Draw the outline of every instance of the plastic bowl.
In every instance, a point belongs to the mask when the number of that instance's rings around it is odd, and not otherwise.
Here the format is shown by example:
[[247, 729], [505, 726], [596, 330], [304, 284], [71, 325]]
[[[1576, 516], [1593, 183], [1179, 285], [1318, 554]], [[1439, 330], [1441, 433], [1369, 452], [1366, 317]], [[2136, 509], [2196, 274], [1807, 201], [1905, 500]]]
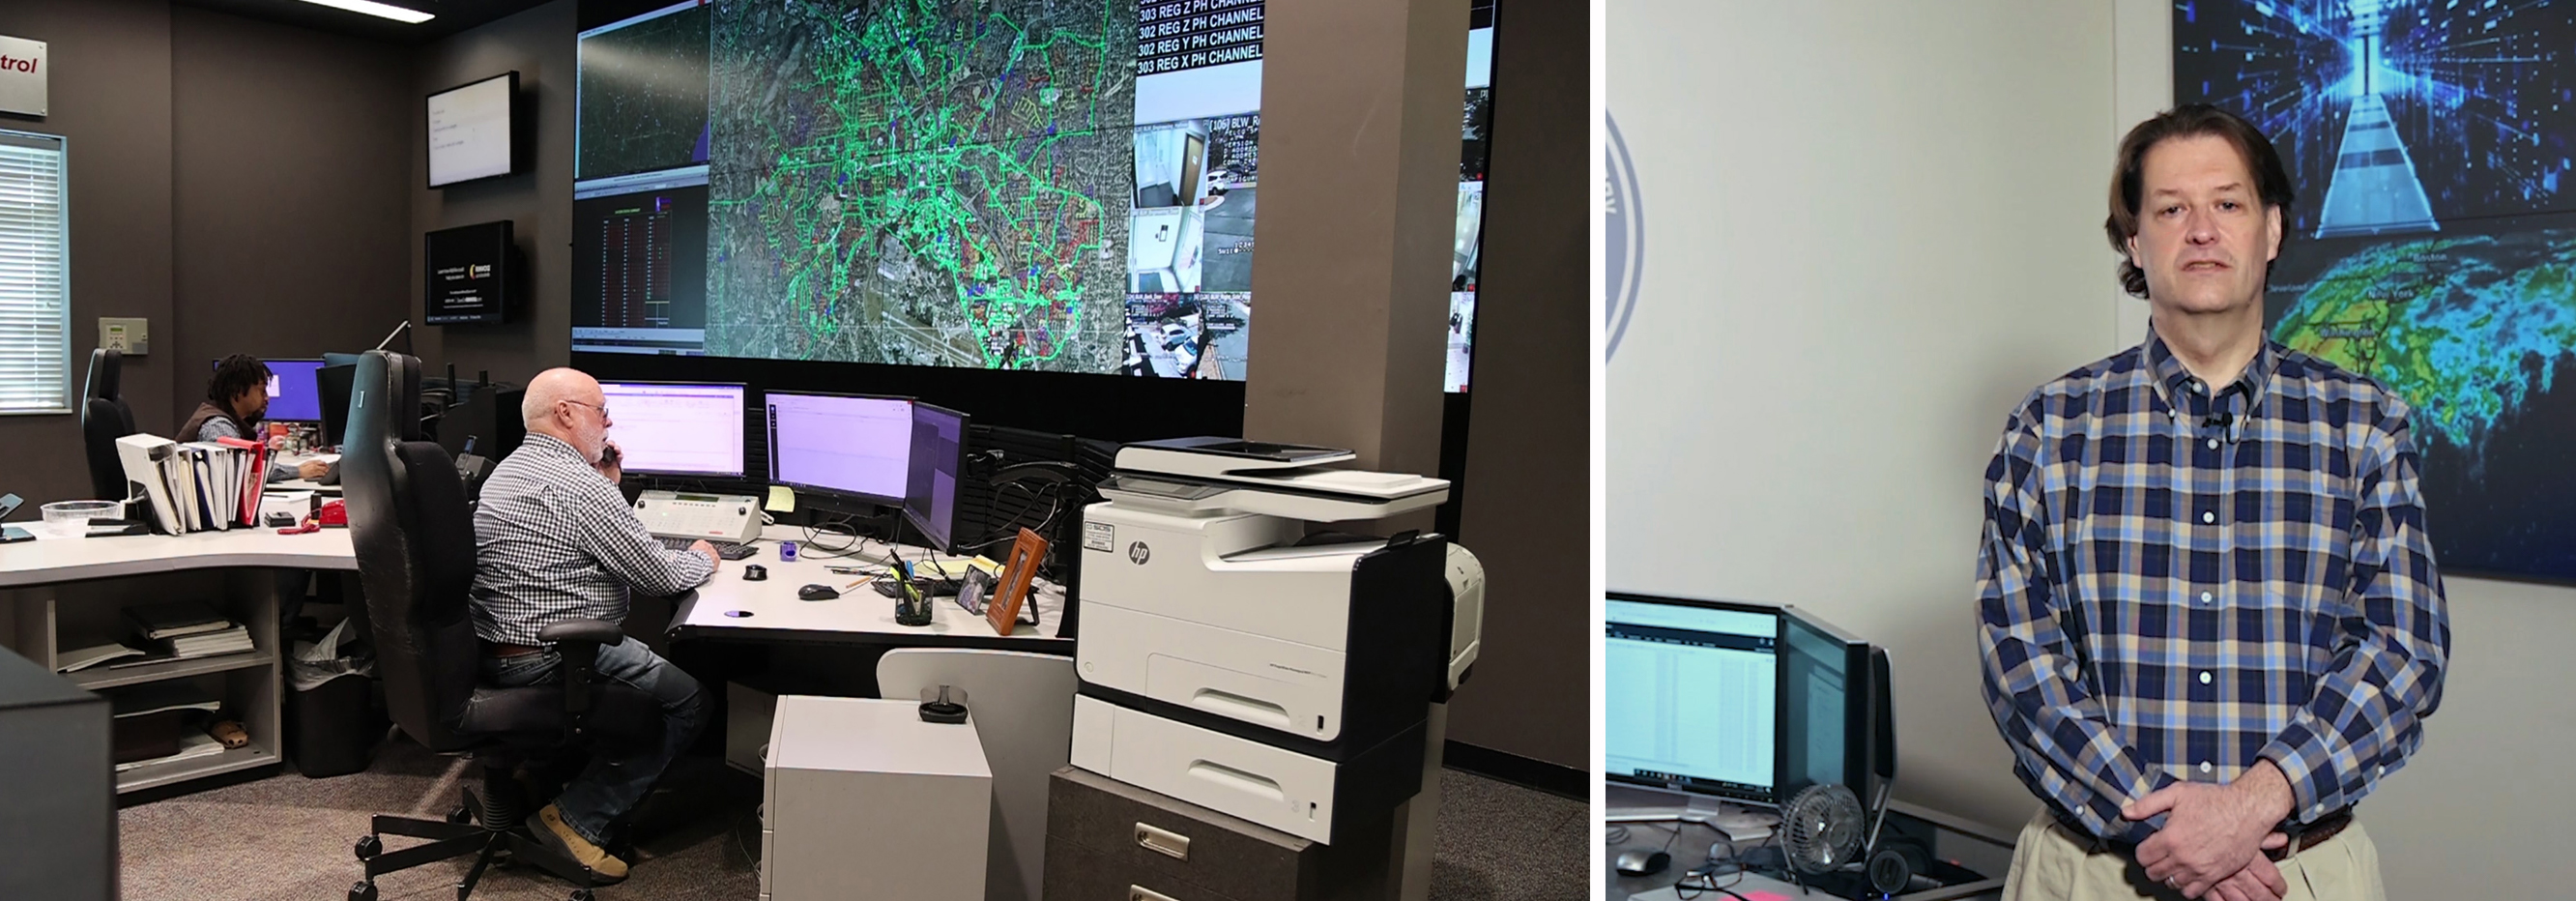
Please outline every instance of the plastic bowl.
[[77, 522], [100, 518], [111, 518], [117, 515], [121, 503], [115, 501], [95, 500], [73, 500], [48, 503], [41, 507], [44, 522]]

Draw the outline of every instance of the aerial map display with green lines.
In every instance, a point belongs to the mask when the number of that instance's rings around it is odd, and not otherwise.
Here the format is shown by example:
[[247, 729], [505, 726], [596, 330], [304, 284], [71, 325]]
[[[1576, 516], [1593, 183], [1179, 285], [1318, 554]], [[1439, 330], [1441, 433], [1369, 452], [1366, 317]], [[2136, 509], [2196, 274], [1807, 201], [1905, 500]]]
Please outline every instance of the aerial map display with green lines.
[[[657, 7], [620, 0], [582, 0], [577, 43], [571, 331], [573, 351], [1114, 374], [1154, 378], [1242, 380], [1248, 371], [1267, 0], [686, 0]], [[1445, 389], [1465, 391], [1478, 287], [1490, 115], [1494, 0], [1470, 0]]]
[[896, 0], [852, 8], [768, 1], [715, 3], [712, 27], [708, 206], [710, 251], [706, 352], [729, 356], [1108, 372], [1122, 334], [1135, 52], [1134, 3], [1043, 0]]

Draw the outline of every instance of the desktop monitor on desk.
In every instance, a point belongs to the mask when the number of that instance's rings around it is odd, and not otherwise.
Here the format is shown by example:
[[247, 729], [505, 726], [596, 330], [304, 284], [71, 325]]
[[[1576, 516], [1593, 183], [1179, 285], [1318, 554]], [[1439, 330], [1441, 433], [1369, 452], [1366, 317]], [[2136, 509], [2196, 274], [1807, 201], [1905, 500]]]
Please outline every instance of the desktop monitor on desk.
[[[270, 400], [263, 421], [308, 423], [322, 421], [322, 405], [316, 374], [323, 366], [323, 361], [318, 359], [266, 359], [262, 361], [271, 372], [266, 391]], [[213, 366], [220, 367], [222, 359], [216, 359]]]
[[1843, 783], [1869, 805], [1893, 773], [1892, 718], [1885, 715], [1886, 671], [1884, 653], [1799, 608], [1613, 593], [1606, 597], [1603, 707], [1608, 817], [1615, 819], [1703, 819], [1720, 813], [1719, 801], [1775, 807], [1811, 784]]
[[348, 422], [356, 365], [334, 365], [320, 368], [316, 372], [317, 391], [324, 446], [335, 447], [342, 445]]
[[918, 401], [914, 405], [903, 515], [925, 537], [925, 545], [943, 553], [956, 552], [956, 517], [968, 437], [969, 418], [966, 414]]
[[746, 474], [744, 416], [746, 387], [740, 383], [601, 382], [607, 406], [613, 411], [610, 437], [620, 447], [623, 471], [630, 474], [712, 478], [740, 478]]
[[768, 391], [763, 398], [771, 484], [793, 487], [802, 495], [815, 495], [828, 508], [837, 502], [897, 508], [905, 502], [913, 431], [913, 403], [909, 398], [779, 391]]

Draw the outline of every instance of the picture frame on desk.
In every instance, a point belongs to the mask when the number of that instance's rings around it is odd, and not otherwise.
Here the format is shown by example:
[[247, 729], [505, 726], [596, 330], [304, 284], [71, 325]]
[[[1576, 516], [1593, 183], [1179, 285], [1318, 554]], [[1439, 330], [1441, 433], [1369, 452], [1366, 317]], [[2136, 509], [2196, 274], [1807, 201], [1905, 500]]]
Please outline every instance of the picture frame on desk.
[[999, 635], [1008, 635], [1019, 622], [1020, 607], [1027, 599], [1038, 568], [1044, 561], [1049, 542], [1034, 531], [1023, 527], [1013, 545], [1003, 567], [998, 594], [982, 613]]

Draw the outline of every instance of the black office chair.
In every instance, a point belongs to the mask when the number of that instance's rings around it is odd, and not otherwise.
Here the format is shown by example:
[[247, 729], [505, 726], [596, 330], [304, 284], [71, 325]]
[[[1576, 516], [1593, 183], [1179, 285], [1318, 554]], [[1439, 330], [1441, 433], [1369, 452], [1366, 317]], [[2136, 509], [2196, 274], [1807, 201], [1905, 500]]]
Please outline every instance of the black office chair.
[[91, 356], [82, 400], [81, 421], [86, 455], [95, 499], [116, 501], [124, 500], [130, 492], [115, 441], [138, 432], [131, 410], [121, 397], [121, 351], [96, 347]]
[[[355, 849], [367, 877], [349, 890], [350, 901], [374, 901], [376, 876], [469, 854], [479, 856], [456, 890], [463, 901], [496, 858], [524, 861], [575, 883], [574, 901], [591, 899], [589, 873], [583, 866], [538, 842], [523, 824], [539, 806], [511, 775], [522, 761], [583, 744], [622, 746], [661, 740], [661, 708], [650, 695], [619, 684], [593, 681], [597, 648], [624, 640], [619, 626], [596, 620], [566, 620], [545, 627], [539, 638], [555, 644], [565, 660], [562, 685], [493, 689], [476, 685], [480, 648], [469, 617], [467, 595], [474, 573], [474, 535], [463, 492], [449, 456], [436, 443], [419, 440], [417, 359], [378, 350], [367, 353], [357, 368], [343, 459], [344, 493], [381, 676], [393, 718], [405, 733], [435, 752], [468, 755], [483, 768], [482, 792], [468, 789], [444, 822], [379, 815]], [[433, 839], [429, 843], [387, 852], [379, 839], [383, 833]]]

